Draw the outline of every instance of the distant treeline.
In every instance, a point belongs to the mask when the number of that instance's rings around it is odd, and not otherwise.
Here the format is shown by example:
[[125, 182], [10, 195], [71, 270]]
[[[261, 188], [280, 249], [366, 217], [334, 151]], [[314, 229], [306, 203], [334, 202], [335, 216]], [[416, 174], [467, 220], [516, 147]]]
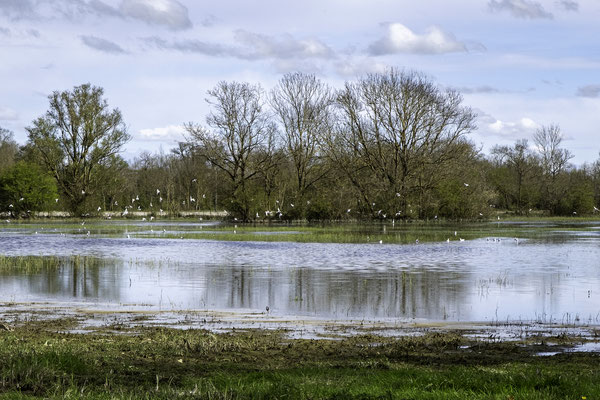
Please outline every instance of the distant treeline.
[[204, 124], [186, 123], [187, 138], [168, 154], [143, 152], [129, 164], [118, 153], [129, 137], [119, 109], [110, 109], [100, 88], [86, 84], [49, 95], [49, 110], [27, 128], [29, 142], [20, 147], [13, 139], [12, 132], [0, 128], [0, 211], [26, 217], [30, 211], [65, 210], [80, 215], [114, 210], [129, 215], [131, 211], [172, 212], [191, 210], [225, 211], [238, 220], [406, 219], [468, 219], [489, 218], [504, 209], [523, 216], [533, 211], [547, 215], [589, 215], [597, 212], [600, 201], [600, 160], [577, 167], [570, 164], [572, 154], [561, 147], [562, 137], [559, 125], [541, 126], [529, 144], [524, 138], [509, 146], [497, 146], [486, 156], [468, 139], [475, 126], [476, 114], [462, 103], [462, 96], [454, 90], [441, 89], [420, 73], [391, 69], [384, 73], [364, 75], [336, 91], [311, 74], [295, 73], [285, 75], [270, 92], [247, 82], [221, 82], [207, 94], [211, 111]]

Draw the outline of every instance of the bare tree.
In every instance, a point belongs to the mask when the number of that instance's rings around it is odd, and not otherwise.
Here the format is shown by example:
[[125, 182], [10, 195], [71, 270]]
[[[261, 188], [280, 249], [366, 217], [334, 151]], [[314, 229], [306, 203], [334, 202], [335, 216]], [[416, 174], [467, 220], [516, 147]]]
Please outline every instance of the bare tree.
[[512, 174], [513, 179], [510, 183], [512, 190], [508, 188], [500, 191], [506, 191], [510, 193], [516, 204], [517, 210], [520, 214], [531, 204], [532, 200], [528, 190], [531, 189], [529, 184], [537, 166], [538, 168], [538, 161], [535, 156], [530, 150], [527, 139], [523, 139], [515, 142], [514, 146], [496, 146], [491, 150], [497, 165], [505, 165]]
[[55, 178], [61, 190], [68, 200], [71, 211], [79, 212], [86, 199], [97, 189], [94, 184], [95, 175], [99, 165], [111, 162], [112, 158], [130, 138], [126, 130], [121, 113], [118, 109], [109, 110], [107, 102], [103, 97], [103, 89], [89, 84], [74, 87], [73, 91], [54, 92], [49, 96], [50, 108], [44, 116], [35, 120], [32, 127], [27, 128], [30, 143], [40, 155], [42, 161]]
[[13, 133], [10, 131], [1, 127], [0, 128], [0, 171], [1, 171], [13, 165], [15, 161], [15, 157], [17, 153], [18, 149], [18, 145], [14, 140]]
[[301, 198], [305, 191], [324, 176], [327, 172], [320, 160], [319, 138], [327, 134], [330, 126], [329, 122], [330, 108], [333, 99], [330, 88], [313, 75], [296, 72], [285, 75], [271, 93], [270, 102], [283, 127], [282, 136], [288, 156], [293, 163], [296, 177], [297, 191]]
[[542, 190], [544, 194], [542, 204], [546, 207], [553, 213], [557, 213], [560, 203], [560, 199], [565, 195], [569, 188], [567, 177], [563, 174], [569, 167], [569, 161], [573, 156], [568, 149], [559, 148], [563, 139], [559, 125], [552, 124], [548, 126], [543, 126], [534, 133], [534, 141], [540, 154], [543, 177], [541, 182]]
[[252, 85], [245, 83], [220, 81], [214, 89], [208, 91], [209, 99], [206, 100], [213, 108], [207, 119], [207, 124], [212, 130], [207, 129], [200, 125], [188, 122], [185, 127], [189, 135], [188, 141], [196, 146], [198, 151], [213, 165], [225, 172], [230, 179], [233, 187], [234, 212], [238, 213], [242, 219], [249, 219], [251, 204], [251, 199], [248, 190], [248, 182], [267, 168], [271, 167], [271, 156], [270, 147], [275, 129], [274, 125], [270, 122], [264, 108], [263, 99], [263, 91], [259, 85]]
[[543, 126], [537, 130], [534, 136], [534, 142], [536, 145], [541, 156], [541, 160], [544, 173], [554, 179], [559, 174], [567, 169], [569, 165], [569, 160], [573, 158], [573, 156], [570, 151], [559, 147], [562, 142], [563, 138], [559, 125], [551, 124], [553, 125]]
[[[338, 161], [350, 158], [355, 159], [355, 165], [348, 169], [348, 175], [369, 205], [373, 201], [366, 192], [378, 184], [379, 197], [389, 204], [399, 201], [401, 210], [406, 212], [408, 199], [420, 191], [431, 188], [436, 175], [434, 171], [443, 171], [447, 164], [459, 156], [457, 144], [475, 128], [475, 113], [469, 108], [462, 105], [462, 96], [454, 90], [443, 91], [421, 74], [390, 69], [386, 73], [370, 74], [353, 83], [347, 83], [336, 97], [341, 121], [336, 139], [330, 141], [329, 151], [338, 154]], [[365, 174], [366, 169], [373, 179], [369, 184], [362, 183], [359, 174]], [[346, 149], [346, 155], [339, 154], [340, 146]]]

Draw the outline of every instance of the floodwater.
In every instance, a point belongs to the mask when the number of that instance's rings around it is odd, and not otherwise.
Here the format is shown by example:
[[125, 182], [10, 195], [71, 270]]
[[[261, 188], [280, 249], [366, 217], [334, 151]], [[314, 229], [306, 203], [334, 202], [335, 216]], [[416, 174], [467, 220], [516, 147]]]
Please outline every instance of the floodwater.
[[[500, 241], [484, 236], [477, 239], [461, 241], [425, 242], [404, 245], [371, 243], [357, 244], [231, 241], [129, 237], [124, 232], [108, 235], [87, 221], [84, 229], [57, 229], [54, 221], [54, 228], [43, 229], [38, 225], [6, 223], [0, 225], [0, 256], [53, 256], [59, 259], [58, 265], [36, 268], [0, 268], [0, 303], [47, 302], [66, 306], [73, 304], [90, 308], [119, 310], [125, 308], [157, 311], [182, 310], [204, 310], [266, 313], [284, 318], [320, 318], [332, 320], [377, 320], [474, 322], [520, 322], [600, 324], [600, 224], [587, 224], [580, 230], [572, 231], [559, 224], [529, 239], [504, 238]], [[182, 222], [148, 225], [158, 232], [190, 232], [210, 224]]]

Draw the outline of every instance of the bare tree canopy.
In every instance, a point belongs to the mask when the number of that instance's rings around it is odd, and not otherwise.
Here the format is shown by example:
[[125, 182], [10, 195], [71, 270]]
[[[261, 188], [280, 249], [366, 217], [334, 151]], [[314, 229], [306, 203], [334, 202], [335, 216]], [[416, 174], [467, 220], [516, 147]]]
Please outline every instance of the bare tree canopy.
[[567, 149], [560, 148], [563, 138], [560, 127], [556, 124], [552, 124], [547, 126], [543, 126], [534, 133], [534, 141], [540, 155], [540, 161], [542, 169], [542, 174], [540, 182], [543, 195], [543, 207], [550, 210], [554, 214], [558, 212], [561, 205], [561, 199], [566, 195], [570, 185], [566, 181], [564, 174], [570, 166], [568, 161], [574, 157]]
[[251, 85], [247, 83], [221, 81], [214, 89], [208, 91], [209, 98], [207, 100], [212, 109], [207, 119], [209, 130], [198, 124], [188, 123], [185, 127], [189, 135], [188, 141], [192, 143], [210, 163], [226, 173], [233, 186], [233, 192], [236, 193], [237, 211], [243, 219], [248, 219], [250, 208], [247, 190], [248, 181], [268, 168], [272, 167], [271, 161], [275, 128], [264, 108], [263, 99], [263, 91], [259, 85]]
[[544, 173], [553, 177], [557, 175], [568, 167], [568, 161], [574, 157], [569, 150], [560, 148], [563, 138], [560, 127], [560, 125], [552, 124], [547, 126], [543, 126], [534, 133], [534, 142], [537, 147], [540, 154]]
[[359, 163], [353, 167], [355, 171], [366, 169], [375, 177], [388, 199], [396, 194], [403, 203], [401, 207], [406, 208], [406, 199], [423, 185], [423, 174], [434, 176], [426, 171], [443, 168], [445, 164], [458, 156], [456, 144], [475, 128], [475, 113], [469, 108], [462, 105], [462, 97], [458, 92], [451, 90], [443, 91], [421, 74], [391, 69], [385, 73], [369, 74], [353, 83], [347, 83], [337, 96], [337, 104], [339, 111], [339, 133], [335, 142], [330, 142], [329, 150], [335, 153], [341, 148], [349, 149]]
[[15, 161], [15, 157], [17, 153], [18, 149], [18, 145], [14, 140], [13, 134], [10, 130], [0, 127], [0, 171], [1, 171], [13, 165]]
[[332, 93], [328, 86], [316, 78], [315, 75], [296, 72], [287, 74], [281, 79], [271, 93], [270, 102], [283, 128], [282, 140], [285, 144], [287, 155], [292, 159], [297, 181], [297, 190], [301, 197], [305, 190], [323, 177], [325, 171], [319, 161], [319, 139], [328, 133], [330, 128], [330, 109], [333, 99]]
[[61, 190], [69, 201], [71, 211], [79, 211], [85, 201], [95, 190], [94, 180], [96, 170], [102, 165], [110, 161], [111, 157], [117, 154], [130, 137], [127, 132], [119, 109], [110, 110], [107, 102], [103, 97], [103, 88], [84, 84], [69, 91], [55, 91], [49, 97], [50, 106], [45, 115], [33, 121], [33, 126], [27, 128], [30, 143], [40, 155], [42, 161], [55, 178]]

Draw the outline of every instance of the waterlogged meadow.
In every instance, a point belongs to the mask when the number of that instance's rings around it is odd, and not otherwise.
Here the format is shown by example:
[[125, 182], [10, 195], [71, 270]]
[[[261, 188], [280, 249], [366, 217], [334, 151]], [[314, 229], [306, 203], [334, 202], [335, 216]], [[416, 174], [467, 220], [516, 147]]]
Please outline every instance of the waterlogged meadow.
[[107, 310], [202, 311], [261, 314], [269, 318], [380, 321], [389, 324], [409, 322], [465, 322], [508, 323], [519, 322], [599, 324], [600, 318], [600, 222], [574, 219], [567, 221], [497, 221], [465, 224], [392, 222], [364, 224], [278, 225], [249, 225], [183, 220], [155, 221], [122, 221], [12, 222], [0, 224], [0, 301], [8, 303], [47, 303]]
[[591, 399], [600, 396], [600, 372], [598, 360], [600, 328], [600, 222], [580, 220], [533, 222], [486, 222], [466, 224], [422, 223], [394, 223], [310, 225], [248, 225], [195, 221], [88, 221], [7, 222], [0, 224], [0, 369], [0, 397], [76, 399], [87, 398], [166, 398], [412, 399], [481, 398], [506, 399]]

